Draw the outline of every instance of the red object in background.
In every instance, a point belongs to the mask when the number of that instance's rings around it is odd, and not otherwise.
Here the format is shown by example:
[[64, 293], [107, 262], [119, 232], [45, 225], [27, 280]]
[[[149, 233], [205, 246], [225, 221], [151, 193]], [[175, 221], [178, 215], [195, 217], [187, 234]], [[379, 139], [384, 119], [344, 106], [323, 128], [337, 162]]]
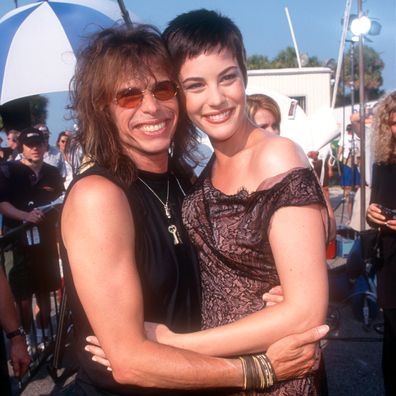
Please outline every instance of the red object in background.
[[327, 246], [326, 253], [326, 258], [329, 259], [334, 259], [336, 256], [336, 239], [335, 239], [331, 241], [330, 241]]

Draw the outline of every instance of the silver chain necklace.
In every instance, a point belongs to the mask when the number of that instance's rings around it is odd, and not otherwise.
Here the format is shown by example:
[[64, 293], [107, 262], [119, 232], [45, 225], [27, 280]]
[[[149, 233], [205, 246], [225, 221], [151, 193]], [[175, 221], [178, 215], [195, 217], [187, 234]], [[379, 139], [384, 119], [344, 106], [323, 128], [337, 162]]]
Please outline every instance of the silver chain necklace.
[[[172, 220], [172, 216], [169, 204], [170, 181], [168, 177], [167, 184], [167, 190], [165, 203], [158, 195], [143, 179], [138, 176], [139, 181], [143, 183], [143, 184], [158, 200], [164, 208], [165, 215], [167, 219], [169, 224], [168, 228], [168, 232], [172, 235], [174, 245], [179, 245], [183, 243], [178, 230], [176, 226]], [[186, 195], [179, 181], [175, 175], [176, 182], [177, 180], [178, 185], [184, 196]]]

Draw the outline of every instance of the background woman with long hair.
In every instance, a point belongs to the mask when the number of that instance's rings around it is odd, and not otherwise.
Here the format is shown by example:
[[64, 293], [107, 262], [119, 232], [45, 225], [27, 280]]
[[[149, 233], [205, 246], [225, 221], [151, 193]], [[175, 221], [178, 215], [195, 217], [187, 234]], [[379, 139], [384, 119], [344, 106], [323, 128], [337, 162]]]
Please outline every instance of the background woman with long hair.
[[396, 366], [393, 361], [396, 354], [396, 295], [395, 291], [396, 279], [396, 90], [381, 99], [375, 108], [374, 116], [372, 142], [374, 162], [373, 166], [370, 204], [367, 210], [367, 219], [371, 226], [381, 228], [381, 247], [382, 255], [381, 262], [377, 269], [377, 286], [378, 301], [384, 312], [384, 332], [382, 361], [386, 395], [396, 395]]

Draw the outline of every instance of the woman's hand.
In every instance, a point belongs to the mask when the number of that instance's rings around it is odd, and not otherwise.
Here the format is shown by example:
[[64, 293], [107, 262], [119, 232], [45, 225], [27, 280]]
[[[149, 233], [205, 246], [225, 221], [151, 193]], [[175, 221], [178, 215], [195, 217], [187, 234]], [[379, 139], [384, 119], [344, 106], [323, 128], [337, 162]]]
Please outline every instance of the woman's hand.
[[112, 371], [112, 369], [109, 360], [107, 360], [106, 356], [103, 350], [100, 345], [99, 341], [96, 337], [92, 335], [87, 337], [86, 340], [89, 344], [85, 346], [85, 350], [93, 355], [92, 360], [100, 364], [101, 364], [107, 368], [107, 370]]
[[[159, 343], [168, 345], [172, 345], [171, 342], [172, 338], [175, 342], [175, 334], [166, 325], [150, 322], [145, 322], [144, 325], [147, 338], [151, 341], [159, 342]], [[88, 343], [84, 349], [93, 355], [92, 360], [103, 365], [111, 372], [111, 367], [110, 363], [101, 347], [100, 343], [96, 336], [92, 335], [85, 338]]]
[[146, 335], [149, 340], [172, 346], [177, 346], [175, 343], [175, 338], [176, 334], [169, 329], [166, 325], [150, 322], [144, 322], [144, 326]]
[[382, 213], [381, 209], [379, 205], [375, 203], [373, 203], [368, 206], [367, 213], [367, 219], [370, 221], [380, 225], [386, 225], [386, 218]]
[[266, 307], [272, 306], [279, 303], [283, 302], [284, 298], [282, 286], [278, 285], [269, 290], [269, 292], [265, 293], [264, 293], [262, 298], [265, 303], [266, 301]]

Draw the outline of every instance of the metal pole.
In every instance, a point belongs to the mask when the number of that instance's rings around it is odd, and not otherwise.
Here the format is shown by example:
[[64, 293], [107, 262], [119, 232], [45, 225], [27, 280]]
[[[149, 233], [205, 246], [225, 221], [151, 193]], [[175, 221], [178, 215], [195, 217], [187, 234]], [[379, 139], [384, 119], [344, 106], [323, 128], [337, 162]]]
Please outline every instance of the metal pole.
[[[361, 231], [365, 230], [366, 226], [366, 205], [365, 188], [366, 184], [365, 179], [366, 179], [365, 174], [365, 103], [364, 70], [364, 61], [363, 34], [359, 34], [359, 88], [360, 110], [360, 172], [361, 176], [360, 189], [360, 202], [361, 206], [360, 221]], [[360, 19], [363, 15], [362, 10], [362, 0], [358, 0], [358, 16]]]
[[285, 7], [285, 11], [289, 26], [289, 28], [291, 33], [292, 39], [294, 46], [295, 49], [298, 66], [298, 68], [302, 68], [301, 60], [297, 43], [295, 36], [293, 27], [289, 13], [288, 9], [289, 8]]
[[132, 26], [132, 22], [131, 20], [128, 12], [123, 1], [124, 0], [117, 0], [125, 23], [126, 23], [127, 26]]
[[[356, 185], [355, 181], [357, 168], [356, 170], [356, 132], [354, 127], [352, 127], [351, 153], [352, 161], [352, 167], [351, 171], [352, 175], [351, 192], [356, 193]], [[351, 94], [351, 116], [354, 112], [355, 102], [355, 92], [354, 85], [355, 81], [354, 74], [354, 43], [351, 39], [351, 55], [350, 60], [351, 80], [350, 84]], [[351, 199], [354, 201], [355, 194], [354, 193]]]
[[351, 79], [350, 87], [351, 91], [351, 112], [353, 115], [355, 104], [355, 89], [354, 85], [355, 81], [354, 74], [355, 67], [354, 62], [354, 42], [355, 41], [351, 40], [350, 55], [350, 59]]
[[334, 86], [333, 91], [333, 95], [331, 103], [331, 109], [334, 109], [335, 105], [338, 87], [339, 82], [340, 78], [341, 68], [343, 64], [344, 51], [345, 43], [346, 38], [348, 29], [352, 0], [347, 0], [344, 13], [343, 22], [343, 27], [342, 34], [339, 51], [338, 56], [337, 67]]

